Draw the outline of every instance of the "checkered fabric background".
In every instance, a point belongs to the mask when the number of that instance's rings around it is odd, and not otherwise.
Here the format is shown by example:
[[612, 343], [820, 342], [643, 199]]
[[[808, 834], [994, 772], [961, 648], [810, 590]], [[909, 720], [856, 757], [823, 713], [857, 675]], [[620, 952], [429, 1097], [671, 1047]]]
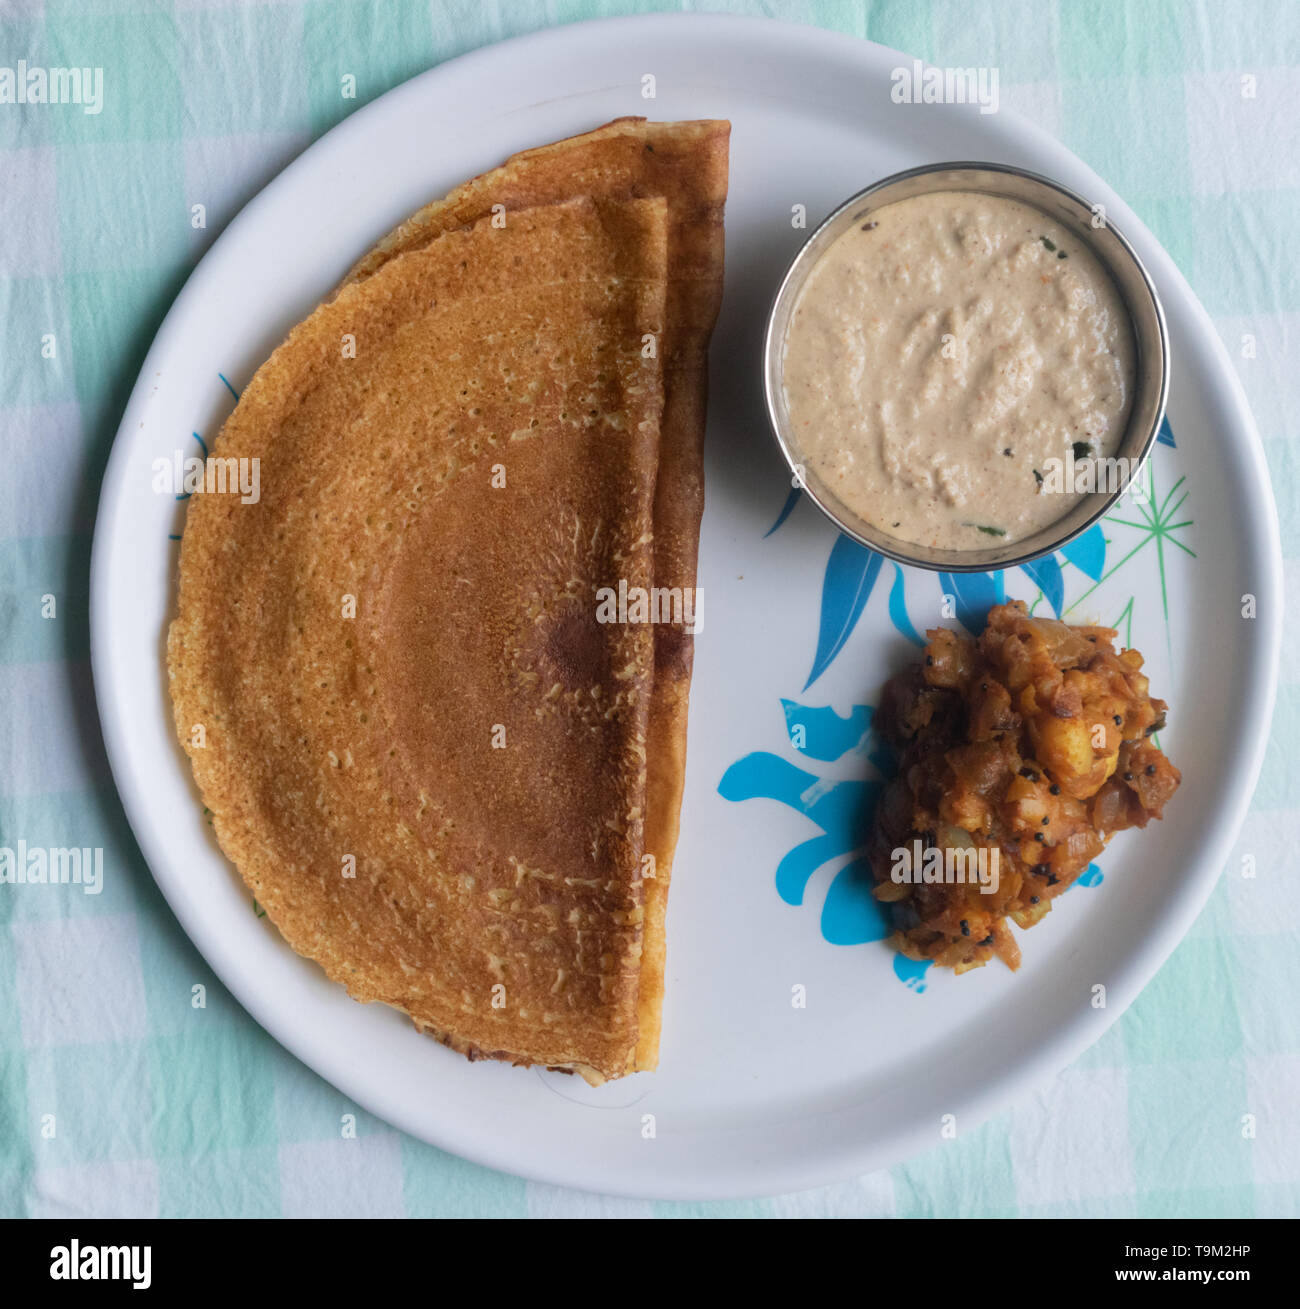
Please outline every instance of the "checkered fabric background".
[[[0, 0], [0, 65], [102, 65], [107, 95], [100, 115], [49, 106], [0, 105], [0, 845], [103, 846], [105, 890], [0, 886], [0, 1215], [1173, 1215], [1292, 1215], [1300, 1211], [1300, 896], [1295, 895], [1300, 829], [1300, 635], [1295, 618], [1300, 546], [1300, 4], [1293, 0], [809, 0], [730, 7], [848, 31], [943, 65], [997, 65], [1004, 103], [1027, 113], [1100, 171], [1136, 209], [1186, 273], [1235, 359], [1264, 439], [1281, 516], [1291, 612], [1272, 745], [1239, 849], [1256, 854], [1259, 878], [1244, 882], [1234, 855], [1197, 926], [1134, 1007], [1056, 1083], [981, 1128], [904, 1165], [826, 1190], [752, 1203], [685, 1205], [624, 1202], [533, 1184], [465, 1164], [360, 1113], [358, 1139], [340, 1139], [340, 1116], [357, 1109], [276, 1045], [225, 993], [167, 911], [125, 825], [100, 742], [88, 661], [88, 554], [99, 481], [127, 394], [167, 308], [214, 234], [287, 162], [353, 108], [442, 60], [498, 38], [586, 17], [665, 7], [604, 0], [209, 0]], [[341, 73], [356, 74], [358, 100], [339, 99]], [[189, 205], [207, 204], [208, 229], [191, 229]], [[190, 1009], [190, 987], [207, 984], [208, 1009]], [[1242, 1139], [1244, 1114], [1257, 1116], [1258, 1138]], [[41, 618], [43, 595], [56, 596], [56, 619]]]

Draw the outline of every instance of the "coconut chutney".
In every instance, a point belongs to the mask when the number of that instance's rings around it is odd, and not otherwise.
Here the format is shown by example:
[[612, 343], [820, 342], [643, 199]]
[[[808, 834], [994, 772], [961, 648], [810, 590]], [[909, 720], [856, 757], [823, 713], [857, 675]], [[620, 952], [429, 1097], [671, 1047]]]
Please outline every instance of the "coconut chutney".
[[947, 191], [916, 196], [866, 212], [817, 259], [798, 297], [783, 345], [783, 387], [796, 459], [856, 515], [902, 541], [942, 549], [974, 549], [1028, 537], [1062, 517], [1087, 490], [1058, 473], [1088, 459], [1115, 457], [1123, 437], [1134, 383], [1135, 351], [1129, 318], [1116, 286], [1097, 258], [1070, 231], [1030, 205], [985, 193]]

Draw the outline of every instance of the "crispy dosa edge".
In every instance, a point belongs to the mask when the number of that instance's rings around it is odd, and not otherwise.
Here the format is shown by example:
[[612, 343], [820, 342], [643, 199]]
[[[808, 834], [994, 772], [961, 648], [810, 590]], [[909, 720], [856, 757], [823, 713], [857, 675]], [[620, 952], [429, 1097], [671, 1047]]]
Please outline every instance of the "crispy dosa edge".
[[[695, 588], [703, 491], [703, 472], [708, 342], [721, 305], [724, 255], [723, 211], [727, 192], [729, 123], [723, 120], [658, 123], [633, 117], [617, 119], [588, 133], [520, 153], [423, 208], [383, 239], [353, 267], [343, 285], [366, 278], [402, 252], [418, 248], [441, 232], [482, 217], [497, 203], [509, 209], [586, 194], [611, 199], [664, 194], [669, 206], [668, 258], [669, 280], [664, 369], [665, 397], [655, 509], [655, 586], [669, 588]], [[646, 885], [637, 1070], [657, 1066], [666, 956], [665, 917], [684, 786], [693, 636], [679, 624], [656, 627], [656, 682], [648, 741], [647, 851], [654, 856], [654, 877]]]
[[[320, 962], [330, 976], [358, 994], [345, 958], [322, 959], [313, 947], [313, 929], [294, 920], [292, 909], [256, 874], [275, 858], [246, 819], [257, 803], [247, 788], [248, 761], [225, 755], [218, 730], [203, 750], [192, 749], [189, 733], [192, 723], [219, 721], [222, 696], [238, 698], [241, 687], [213, 674], [211, 637], [223, 619], [204, 614], [208, 608], [223, 609], [224, 601], [212, 601], [223, 562], [222, 530], [231, 526], [228, 510], [215, 495], [192, 500], [181, 552], [179, 612], [168, 634], [168, 665], [177, 728], [222, 846], [292, 946]], [[371, 284], [348, 289], [299, 325], [252, 380], [213, 448], [214, 457], [237, 457], [257, 448], [312, 385], [312, 371], [337, 356], [339, 335], [370, 302], [428, 298], [443, 282], [428, 278], [443, 251], [434, 244], [396, 260]], [[558, 1058], [556, 1049], [530, 1048], [527, 1030], [514, 1041], [482, 1043], [430, 1014], [411, 1013], [417, 1024], [466, 1054], [567, 1067], [594, 1081], [628, 1072], [635, 1054], [639, 952], [622, 995], [629, 1007], [623, 1044]], [[617, 270], [622, 281], [640, 288], [634, 303], [661, 327], [663, 316], [666, 205], [651, 201], [598, 207], [619, 214], [615, 227], [623, 244]], [[634, 416], [656, 429], [661, 395], [657, 370]], [[477, 228], [449, 235], [462, 270], [475, 264], [474, 250], [464, 245], [489, 226], [482, 222]], [[640, 900], [639, 848], [633, 852], [630, 893]], [[587, 212], [598, 208], [589, 201], [552, 207]], [[394, 996], [359, 994], [361, 1000], [380, 998], [412, 1011]], [[648, 715], [650, 645], [647, 638], [646, 710]], [[564, 233], [553, 230], [540, 234], [553, 244]]]

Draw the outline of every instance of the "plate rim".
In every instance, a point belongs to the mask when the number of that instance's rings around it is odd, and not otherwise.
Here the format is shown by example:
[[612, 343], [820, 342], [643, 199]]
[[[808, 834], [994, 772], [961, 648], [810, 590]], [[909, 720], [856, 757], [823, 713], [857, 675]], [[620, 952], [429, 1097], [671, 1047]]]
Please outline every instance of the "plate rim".
[[[725, 40], [747, 32], [757, 39], [804, 46], [800, 55], [857, 61], [867, 75], [878, 51], [907, 62], [912, 56], [849, 34], [765, 17], [701, 13], [658, 13], [609, 17], [553, 26], [477, 48], [427, 69], [359, 108], [316, 140], [254, 195], [228, 223], [187, 277], [153, 339], [119, 423], [102, 478], [91, 550], [89, 611], [92, 679], [109, 765], [131, 832], [158, 888], [191, 942], [241, 1007], [282, 1046], [355, 1103], [401, 1131], [483, 1166], [532, 1180], [607, 1194], [649, 1199], [720, 1199], [777, 1195], [822, 1186], [896, 1164], [935, 1144], [933, 1134], [918, 1127], [893, 1133], [886, 1147], [877, 1141], [846, 1142], [832, 1153], [766, 1160], [750, 1168], [664, 1176], [658, 1170], [625, 1178], [594, 1177], [579, 1157], [559, 1168], [508, 1152], [509, 1145], [482, 1137], [467, 1143], [434, 1131], [349, 1065], [346, 1054], [315, 1040], [263, 991], [196, 915], [183, 908], [173, 879], [158, 872], [174, 863], [150, 830], [147, 788], [135, 774], [128, 724], [120, 720], [111, 692], [122, 675], [112, 656], [107, 601], [118, 504], [124, 494], [130, 432], [141, 423], [160, 355], [169, 352], [182, 308], [205, 293], [220, 250], [259, 217], [311, 155], [335, 148], [425, 85], [527, 49], [533, 53], [610, 32], [634, 40], [636, 29], [681, 28], [686, 39]], [[1242, 385], [1210, 317], [1168, 254], [1135, 215], [1123, 226], [1138, 237], [1168, 304], [1172, 300], [1217, 364], [1213, 385], [1234, 417], [1244, 478], [1264, 494], [1244, 554], [1258, 553], [1265, 572], [1258, 592], [1271, 600], [1260, 617], [1254, 664], [1245, 695], [1262, 728], [1237, 746], [1242, 765], [1198, 864], [1199, 874], [1154, 917], [1139, 949], [1120, 962], [1109, 990], [1116, 1000], [1096, 1022], [1076, 1021], [1021, 1061], [953, 1099], [965, 1118], [981, 1123], [1066, 1067], [1103, 1034], [1158, 972], [1204, 908], [1245, 819], [1267, 751], [1281, 656], [1283, 587], [1280, 529], [1261, 440]], [[1004, 107], [998, 114], [1034, 146], [1065, 156], [1096, 176], [1065, 144], [1030, 119]], [[1117, 194], [1099, 177], [1098, 192]]]

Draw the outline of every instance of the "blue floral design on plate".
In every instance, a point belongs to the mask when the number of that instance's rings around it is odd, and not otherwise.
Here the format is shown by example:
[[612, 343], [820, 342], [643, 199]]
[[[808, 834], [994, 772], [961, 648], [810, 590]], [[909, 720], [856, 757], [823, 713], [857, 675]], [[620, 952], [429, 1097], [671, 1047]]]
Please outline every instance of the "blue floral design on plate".
[[[833, 945], [858, 945], [885, 939], [890, 930], [885, 913], [871, 894], [872, 880], [864, 851], [877, 799], [891, 769], [887, 750], [872, 731], [873, 705], [854, 705], [846, 718], [831, 708], [782, 699], [787, 741], [794, 751], [808, 760], [831, 763], [855, 754], [862, 757], [866, 778], [830, 781], [770, 751], [752, 752], [729, 766], [719, 783], [719, 793], [729, 801], [774, 800], [800, 813], [820, 830], [783, 855], [774, 874], [777, 892], [788, 905], [801, 906], [809, 881], [822, 866], [845, 860], [831, 882], [821, 912], [822, 937]], [[884, 557], [841, 534], [833, 542], [824, 572], [816, 646], [805, 692], [823, 675], [846, 646], [884, 570]], [[894, 630], [915, 646], [926, 644], [907, 612], [907, 581], [936, 577], [943, 596], [951, 597], [956, 618], [969, 632], [982, 630], [990, 608], [1006, 600], [1004, 572], [918, 574], [893, 563], [887, 611]], [[1056, 617], [1063, 613], [1066, 593], [1065, 566], [1072, 566], [1097, 584], [1105, 572], [1107, 541], [1101, 524], [1096, 524], [1056, 553], [1022, 566]], [[924, 992], [929, 965], [897, 956], [894, 961], [894, 974], [909, 990]], [[778, 532], [803, 499], [798, 487], [791, 490], [765, 537]], [[1103, 882], [1102, 869], [1092, 863], [1075, 884], [1092, 888]], [[1158, 434], [1158, 443], [1174, 448], [1174, 435], [1166, 418]]]

